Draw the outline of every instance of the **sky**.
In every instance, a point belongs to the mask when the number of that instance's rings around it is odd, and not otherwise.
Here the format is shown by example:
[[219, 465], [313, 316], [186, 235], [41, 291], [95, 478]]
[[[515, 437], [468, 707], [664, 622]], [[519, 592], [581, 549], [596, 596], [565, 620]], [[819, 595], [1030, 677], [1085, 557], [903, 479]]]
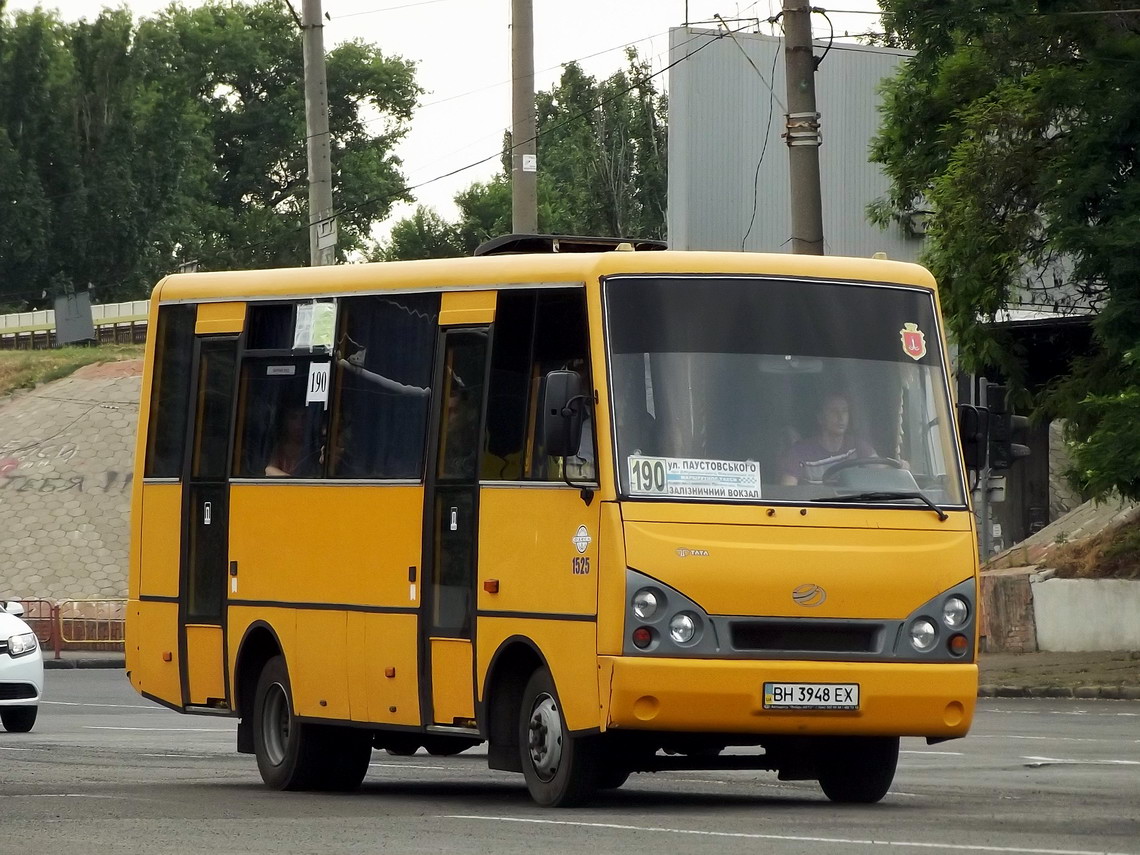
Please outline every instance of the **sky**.
[[[416, 200], [452, 220], [458, 216], [452, 197], [476, 180], [486, 180], [498, 171], [503, 130], [510, 124], [510, 0], [321, 0], [327, 19], [324, 34], [326, 51], [342, 41], [357, 39], [376, 45], [387, 55], [396, 55], [417, 62], [417, 80], [425, 91], [405, 139], [397, 149]], [[624, 47], [633, 44], [657, 71], [668, 63], [668, 30], [685, 22], [710, 22], [716, 13], [729, 20], [742, 17], [766, 19], [780, 9], [779, 0], [543, 0], [534, 0], [535, 90], [547, 89], [557, 80], [563, 63], [577, 60], [587, 72], [601, 79], [625, 66]], [[56, 10], [66, 20], [93, 19], [104, 6], [127, 6], [138, 20], [168, 6], [170, 0], [7, 0], [8, 13], [37, 6]], [[876, 0], [838, 0], [838, 10], [851, 10], [857, 14], [827, 9], [837, 33], [859, 33], [877, 29]], [[380, 232], [381, 237], [395, 220], [411, 213], [414, 205], [400, 205]], [[830, 28], [819, 15], [812, 22], [816, 37], [826, 37]], [[491, 160], [447, 178], [439, 177], [490, 156]], [[198, 0], [181, 0], [186, 8], [204, 4]], [[299, 14], [302, 0], [292, 0]], [[667, 74], [657, 79], [663, 88]], [[773, 32], [766, 23], [760, 32]]]

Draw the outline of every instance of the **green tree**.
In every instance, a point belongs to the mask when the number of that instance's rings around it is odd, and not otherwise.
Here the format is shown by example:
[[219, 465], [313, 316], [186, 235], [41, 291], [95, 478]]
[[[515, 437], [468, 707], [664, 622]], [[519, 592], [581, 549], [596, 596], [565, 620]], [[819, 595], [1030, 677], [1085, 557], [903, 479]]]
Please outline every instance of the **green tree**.
[[[274, 0], [244, 3], [216, 1], [189, 11], [178, 4], [136, 25], [127, 9], [105, 10], [94, 20], [65, 23], [56, 14], [38, 10], [0, 18], [0, 303], [21, 306], [65, 288], [92, 285], [101, 300], [142, 296], [157, 279], [189, 260], [208, 268], [284, 266], [308, 263], [306, 139], [300, 33], [284, 6]], [[407, 190], [393, 147], [403, 137], [419, 93], [412, 64], [358, 41], [337, 46], [327, 57], [334, 204], [340, 209], [340, 255], [365, 245], [372, 223], [384, 218]]]
[[[666, 99], [654, 86], [651, 69], [632, 49], [627, 52], [628, 67], [599, 82], [574, 63], [567, 64], [558, 83], [548, 91], [537, 93], [538, 230], [549, 233], [663, 238], [665, 234], [666, 189]], [[380, 251], [384, 258], [414, 258], [416, 252], [441, 242], [457, 240], [467, 254], [483, 241], [511, 231], [510, 133], [504, 139], [503, 172], [488, 181], [474, 183], [454, 198], [461, 215], [454, 225], [436, 217], [435, 226], [441, 231], [431, 240], [393, 242]], [[433, 227], [433, 223], [420, 216], [414, 227]], [[392, 231], [394, 239], [401, 224]]]
[[916, 210], [930, 211], [923, 260], [941, 282], [943, 307], [967, 369], [997, 367], [1016, 383], [1025, 377], [1023, 358], [990, 322], [1001, 309], [1026, 300], [1045, 305], [1088, 305], [1098, 309], [1093, 325], [1096, 351], [1077, 360], [1071, 375], [1037, 398], [1042, 415], [1067, 417], [1080, 486], [1099, 496], [1115, 488], [1131, 498], [1140, 498], [1140, 435], [1133, 429], [1140, 406], [1140, 259], [1136, 249], [1140, 218], [1140, 16], [1118, 14], [1073, 15], [1102, 8], [1089, 0], [1003, 0], [997, 3], [962, 0], [933, 4], [919, 0], [883, 0], [884, 20], [891, 42], [918, 52], [884, 88], [883, 123], [871, 151], [893, 182], [889, 195], [872, 209], [878, 221], [905, 220]]

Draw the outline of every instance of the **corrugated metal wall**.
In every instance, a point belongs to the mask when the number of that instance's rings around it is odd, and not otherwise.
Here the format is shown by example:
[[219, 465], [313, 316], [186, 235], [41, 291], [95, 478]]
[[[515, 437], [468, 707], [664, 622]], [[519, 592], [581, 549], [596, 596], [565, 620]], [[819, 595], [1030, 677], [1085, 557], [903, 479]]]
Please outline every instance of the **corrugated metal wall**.
[[[678, 28], [671, 31], [671, 63], [690, 55], [669, 71], [669, 189], [668, 235], [671, 248], [790, 252], [788, 152], [783, 139], [786, 93], [782, 39], [741, 33], [717, 39], [713, 31]], [[915, 261], [922, 239], [905, 236], [897, 226], [885, 231], [867, 221], [866, 206], [885, 193], [889, 184], [877, 165], [868, 162], [868, 146], [879, 122], [877, 86], [907, 56], [906, 52], [835, 43], [816, 75], [817, 108], [822, 115], [823, 144], [820, 154], [825, 250], [828, 255], [868, 256], [881, 250], [893, 259]], [[817, 57], [825, 46], [817, 43]]]

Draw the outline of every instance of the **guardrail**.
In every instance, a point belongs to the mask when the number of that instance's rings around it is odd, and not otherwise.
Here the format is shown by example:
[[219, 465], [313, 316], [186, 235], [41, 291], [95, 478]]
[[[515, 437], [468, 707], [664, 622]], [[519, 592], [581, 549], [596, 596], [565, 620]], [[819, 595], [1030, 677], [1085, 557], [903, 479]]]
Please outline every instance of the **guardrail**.
[[124, 634], [126, 599], [93, 599], [65, 600], [54, 603], [48, 600], [32, 599], [18, 599], [25, 611], [23, 619], [37, 635], [42, 646], [53, 651], [55, 659], [60, 659], [66, 647], [94, 650], [125, 650]]
[[[92, 318], [96, 343], [143, 343], [146, 339], [149, 303], [145, 300], [111, 304], [91, 305]], [[55, 310], [39, 311], [0, 315], [0, 349], [31, 350], [55, 347]]]

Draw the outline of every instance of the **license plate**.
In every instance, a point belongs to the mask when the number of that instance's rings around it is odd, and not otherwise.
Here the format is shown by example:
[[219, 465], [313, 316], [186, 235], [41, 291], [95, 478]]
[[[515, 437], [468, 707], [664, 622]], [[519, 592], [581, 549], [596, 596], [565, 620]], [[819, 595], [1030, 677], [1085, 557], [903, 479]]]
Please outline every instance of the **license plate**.
[[859, 709], [859, 684], [843, 683], [799, 683], [767, 682], [763, 685], [763, 709], [812, 709], [855, 710]]

